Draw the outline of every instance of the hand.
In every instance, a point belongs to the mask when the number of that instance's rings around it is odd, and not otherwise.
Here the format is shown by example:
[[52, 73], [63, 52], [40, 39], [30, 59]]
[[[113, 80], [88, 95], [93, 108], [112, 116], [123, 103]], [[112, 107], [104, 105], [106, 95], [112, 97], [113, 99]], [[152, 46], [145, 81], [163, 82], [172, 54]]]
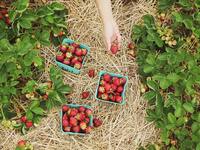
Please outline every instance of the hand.
[[108, 51], [110, 51], [110, 50], [112, 43], [114, 43], [118, 45], [118, 49], [120, 49], [121, 43], [121, 37], [117, 23], [114, 21], [110, 22], [108, 21], [107, 20], [105, 24], [104, 22], [104, 33], [106, 45]]

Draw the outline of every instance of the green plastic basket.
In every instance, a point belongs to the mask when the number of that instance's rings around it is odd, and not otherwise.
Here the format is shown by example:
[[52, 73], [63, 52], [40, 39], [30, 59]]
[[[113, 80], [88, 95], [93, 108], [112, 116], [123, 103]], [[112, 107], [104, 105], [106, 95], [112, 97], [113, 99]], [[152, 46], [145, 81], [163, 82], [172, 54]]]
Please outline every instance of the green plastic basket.
[[[95, 95], [96, 100], [98, 100], [109, 103], [114, 104], [124, 105], [125, 103], [125, 93], [127, 86], [128, 81], [128, 77], [126, 76], [124, 76], [119, 74], [111, 73], [104, 71], [100, 71], [99, 76], [98, 84]], [[100, 83], [100, 82], [102, 75], [105, 75], [103, 74], [108, 74], [112, 76], [112, 77], [116, 77], [125, 78], [126, 79], [126, 83], [125, 83], [123, 92], [122, 93], [122, 102], [120, 103], [118, 103], [110, 101], [103, 100], [98, 98], [98, 90]]]
[[[61, 130], [63, 134], [74, 135], [87, 135], [85, 133], [81, 133], [71, 132], [67, 132], [63, 131], [62, 122], [63, 113], [62, 108], [60, 113], [61, 123]], [[81, 106], [85, 107], [86, 108], [91, 109], [91, 106], [87, 105], [83, 105], [73, 104], [64, 104], [70, 107], [71, 108], [77, 108]], [[93, 115], [92, 115], [88, 118], [90, 118], [89, 126], [93, 126]]]
[[[80, 74], [81, 70], [80, 68], [80, 70], [75, 68], [62, 63], [57, 61], [58, 60], [55, 60], [57, 65], [64, 70], [68, 71], [75, 74]], [[87, 50], [87, 54], [84, 58], [82, 64], [82, 68], [85, 63], [85, 59], [86, 57], [90, 52], [90, 47], [84, 44], [80, 44], [80, 48], [83, 48]], [[75, 43], [75, 41], [67, 38], [65, 38], [62, 43], [63, 44], [70, 44]]]

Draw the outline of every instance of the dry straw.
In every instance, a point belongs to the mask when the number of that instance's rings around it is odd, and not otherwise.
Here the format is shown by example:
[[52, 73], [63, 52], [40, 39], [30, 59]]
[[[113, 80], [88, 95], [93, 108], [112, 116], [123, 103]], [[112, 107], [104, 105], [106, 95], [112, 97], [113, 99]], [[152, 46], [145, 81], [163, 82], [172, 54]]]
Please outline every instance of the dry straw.
[[[0, 126], [0, 150], [13, 150], [18, 140], [23, 139], [28, 139], [34, 146], [36, 150], [86, 150], [132, 150], [136, 149], [141, 145], [145, 145], [150, 142], [153, 142], [157, 137], [157, 133], [152, 124], [145, 121], [145, 115], [146, 104], [141, 97], [139, 89], [139, 77], [136, 70], [137, 66], [134, 59], [127, 55], [127, 45], [130, 40], [132, 26], [140, 20], [143, 15], [148, 13], [153, 14], [155, 11], [155, 0], [138, 0], [138, 2], [132, 2], [127, 5], [123, 5], [121, 0], [117, 0], [113, 1], [113, 12], [118, 24], [123, 37], [121, 50], [117, 56], [111, 56], [105, 52], [105, 47], [103, 39], [103, 27], [94, 0], [85, 0], [85, 2], [81, 0], [63, 0], [63, 2], [69, 10], [68, 27], [72, 34], [70, 38], [77, 40], [83, 43], [88, 44], [91, 48], [91, 52], [90, 56], [87, 60], [81, 75], [77, 76], [63, 71], [64, 79], [66, 83], [68, 83], [74, 87], [74, 92], [70, 97], [70, 101], [81, 104], [90, 104], [94, 109], [95, 116], [100, 117], [103, 121], [103, 125], [95, 130], [89, 135], [84, 137], [63, 135], [60, 131], [60, 127], [58, 109], [51, 111], [47, 118], [44, 118], [39, 126], [31, 131], [23, 137], [14, 131], [7, 130]], [[97, 72], [101, 70], [128, 75], [129, 81], [126, 96], [127, 103], [123, 106], [117, 106], [95, 101], [94, 97], [95, 89], [97, 85], [97, 76], [93, 79], [88, 77], [87, 73], [89, 68], [95, 68]], [[42, 55], [45, 57], [46, 69], [40, 79], [48, 78], [48, 68], [50, 64], [54, 64], [53, 60], [56, 52], [51, 48], [43, 48]], [[80, 93], [85, 90], [89, 90], [92, 96], [90, 100], [80, 100]]]

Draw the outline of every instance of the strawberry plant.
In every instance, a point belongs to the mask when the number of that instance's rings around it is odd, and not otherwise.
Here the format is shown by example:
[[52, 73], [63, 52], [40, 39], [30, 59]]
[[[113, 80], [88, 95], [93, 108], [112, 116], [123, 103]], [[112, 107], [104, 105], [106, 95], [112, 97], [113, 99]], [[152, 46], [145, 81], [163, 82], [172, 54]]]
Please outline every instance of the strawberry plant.
[[149, 87], [141, 92], [145, 92], [144, 97], [149, 102], [149, 107], [147, 110], [147, 120], [155, 122], [156, 127], [161, 130], [160, 137], [162, 142], [158, 142], [155, 146], [151, 145], [146, 149], [155, 149], [157, 148], [175, 150], [175, 149], [186, 150], [200, 149], [200, 143], [198, 139], [200, 131], [200, 122], [199, 118], [200, 114], [199, 109], [200, 108], [199, 101], [200, 99], [199, 94], [200, 80], [199, 76], [200, 72], [199, 66], [200, 56], [200, 45], [199, 47], [200, 31], [199, 29], [200, 25], [199, 12], [200, 4], [198, 0], [187, 1], [183, 0], [158, 0], [158, 12], [156, 16], [144, 15], [142, 23], [133, 27], [133, 31], [132, 38], [135, 43], [137, 51], [137, 62], [139, 66], [139, 72], [141, 76], [141, 80], [143, 83], [143, 87]]
[[34, 8], [30, 6], [30, 2], [27, 0], [18, 0], [10, 4], [4, 5], [0, 7], [0, 32], [2, 33], [0, 36], [0, 78], [0, 118], [2, 125], [11, 129], [18, 128], [24, 133], [32, 127], [38, 124], [42, 116], [47, 115], [47, 111], [56, 106], [58, 106], [65, 102], [65, 95], [71, 91], [71, 88], [63, 83], [62, 78], [61, 71], [53, 67], [50, 70], [50, 81], [43, 80], [38, 82], [40, 74], [44, 69], [43, 59], [40, 55], [40, 45], [44, 46], [48, 46], [52, 43], [50, 39], [52, 34], [57, 34], [66, 30], [65, 20], [66, 10], [62, 4], [56, 2], [50, 3], [44, 6]]

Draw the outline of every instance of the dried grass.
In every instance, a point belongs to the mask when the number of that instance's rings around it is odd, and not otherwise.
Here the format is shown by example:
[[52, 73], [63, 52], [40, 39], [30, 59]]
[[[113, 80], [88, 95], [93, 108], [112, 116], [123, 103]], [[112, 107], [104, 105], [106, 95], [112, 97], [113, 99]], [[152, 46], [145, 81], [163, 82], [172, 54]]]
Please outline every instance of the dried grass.
[[[105, 52], [105, 47], [102, 34], [102, 25], [94, 0], [87, 0], [84, 2], [81, 0], [64, 0], [62, 1], [70, 10], [68, 22], [70, 31], [72, 33], [71, 38], [87, 44], [91, 47], [91, 53], [82, 71], [81, 75], [75, 75], [63, 71], [65, 82], [74, 86], [74, 92], [70, 98], [71, 102], [82, 104], [88, 103], [94, 108], [95, 114], [103, 120], [103, 126], [94, 130], [91, 134], [84, 137], [63, 135], [60, 130], [58, 109], [52, 110], [47, 118], [44, 118], [39, 126], [31, 131], [23, 137], [14, 131], [6, 130], [0, 126], [0, 150], [13, 150], [18, 140], [23, 139], [28, 139], [34, 146], [36, 150], [62, 150], [66, 149], [73, 150], [82, 150], [86, 149], [91, 150], [130, 150], [137, 149], [140, 145], [144, 145], [155, 140], [157, 135], [157, 133], [152, 124], [145, 121], [145, 115], [146, 103], [141, 99], [139, 88], [139, 77], [136, 71], [137, 67], [135, 60], [127, 55], [127, 45], [130, 40], [132, 26], [145, 14], [149, 13], [153, 14], [155, 11], [154, 7], [155, 1], [153, 0], [146, 2], [146, 0], [140, 0], [136, 3], [132, 2], [125, 6], [122, 4], [121, 0], [117, 0], [113, 2], [113, 11], [123, 37], [121, 50], [117, 56], [111, 56]], [[98, 71], [103, 70], [123, 74], [129, 76], [129, 82], [126, 97], [127, 104], [123, 106], [116, 106], [96, 101], [95, 102], [94, 95], [97, 84], [97, 76], [93, 79], [89, 78], [87, 74], [89, 68], [94, 68]], [[54, 64], [53, 60], [55, 53], [52, 48], [43, 48], [43, 54], [46, 59], [46, 70], [40, 79], [48, 77], [48, 68], [50, 64]], [[80, 100], [80, 93], [85, 90], [89, 90], [92, 96], [90, 100]]]

